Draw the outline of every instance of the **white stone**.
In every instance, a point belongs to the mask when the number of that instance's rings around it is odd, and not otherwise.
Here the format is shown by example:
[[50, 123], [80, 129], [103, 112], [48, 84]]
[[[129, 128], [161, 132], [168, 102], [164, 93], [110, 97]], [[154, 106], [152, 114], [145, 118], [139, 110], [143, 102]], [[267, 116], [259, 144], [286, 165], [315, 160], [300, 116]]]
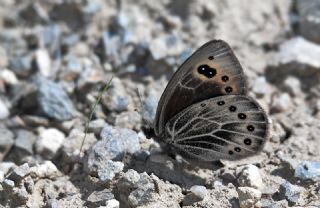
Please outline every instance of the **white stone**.
[[1, 183], [4, 179], [4, 172], [2, 171], [0, 171], [0, 181]]
[[0, 71], [0, 78], [2, 81], [3, 79], [5, 83], [9, 84], [14, 85], [18, 83], [18, 80], [16, 76], [12, 71], [7, 69], [4, 69]]
[[262, 195], [261, 191], [258, 190], [250, 187], [238, 187], [237, 191], [239, 196], [240, 207], [242, 208], [246, 208], [259, 207], [260, 201]]
[[284, 86], [289, 93], [295, 96], [301, 96], [302, 94], [301, 85], [300, 80], [295, 77], [291, 76], [290, 76], [286, 78], [284, 82]]
[[238, 178], [238, 182], [240, 186], [244, 186], [251, 187], [261, 190], [262, 190], [263, 186], [263, 183], [261, 175], [258, 167], [254, 166], [256, 165], [249, 165], [245, 166], [242, 170]]
[[263, 96], [263, 95], [267, 94], [270, 89], [267, 82], [265, 77], [263, 76], [258, 78], [254, 81], [253, 87], [252, 85], [252, 90], [255, 94], [259, 96]]
[[119, 201], [115, 199], [110, 199], [112, 200], [108, 200], [106, 203], [106, 206], [104, 207], [109, 208], [119, 208], [120, 206], [120, 205]]
[[279, 95], [274, 97], [272, 101], [271, 109], [276, 112], [283, 112], [287, 111], [293, 107], [293, 102], [289, 94], [287, 93], [283, 93]]
[[6, 175], [8, 172], [16, 167], [17, 167], [15, 163], [11, 162], [0, 162], [0, 171], [1, 171]]
[[305, 39], [300, 37], [296, 37], [289, 40], [284, 43], [280, 46], [280, 50], [278, 54], [275, 57], [272, 64], [277, 66], [277, 65], [290, 63], [294, 62], [298, 62], [298, 63], [310, 65], [316, 68], [320, 68], [320, 46], [316, 44], [306, 40]]
[[50, 56], [47, 50], [43, 49], [38, 49], [35, 54], [36, 62], [39, 69], [40, 73], [46, 77], [50, 77], [51, 73], [51, 61]]
[[204, 199], [207, 194], [207, 190], [206, 187], [198, 185], [195, 185], [191, 187], [190, 190], [191, 193], [198, 198], [202, 200], [203, 199]]
[[3, 100], [3, 99], [0, 98], [0, 119], [6, 119], [10, 114], [8, 107]]
[[36, 152], [49, 159], [53, 157], [62, 145], [65, 138], [65, 136], [62, 132], [58, 130], [53, 128], [49, 128], [49, 129], [40, 130], [39, 138], [37, 142], [36, 143]]
[[36, 177], [43, 178], [48, 178], [57, 176], [59, 173], [59, 172], [56, 166], [50, 161], [46, 161], [42, 164], [37, 164], [37, 165], [30, 168], [30, 174]]

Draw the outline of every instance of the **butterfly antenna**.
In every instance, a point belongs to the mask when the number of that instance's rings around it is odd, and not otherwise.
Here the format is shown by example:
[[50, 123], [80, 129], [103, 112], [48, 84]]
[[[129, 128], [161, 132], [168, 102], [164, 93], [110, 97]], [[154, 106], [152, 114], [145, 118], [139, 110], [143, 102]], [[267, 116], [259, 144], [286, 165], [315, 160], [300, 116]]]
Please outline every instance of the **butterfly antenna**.
[[86, 123], [85, 129], [85, 133], [80, 147], [79, 156], [80, 157], [85, 140], [88, 132], [89, 126], [90, 121], [92, 120], [93, 114], [96, 110], [96, 108], [101, 99], [103, 94], [110, 88], [112, 81], [114, 77], [113, 73], [110, 79], [107, 84], [106, 83], [103, 89], [99, 94], [99, 95], [90, 112], [90, 114]]

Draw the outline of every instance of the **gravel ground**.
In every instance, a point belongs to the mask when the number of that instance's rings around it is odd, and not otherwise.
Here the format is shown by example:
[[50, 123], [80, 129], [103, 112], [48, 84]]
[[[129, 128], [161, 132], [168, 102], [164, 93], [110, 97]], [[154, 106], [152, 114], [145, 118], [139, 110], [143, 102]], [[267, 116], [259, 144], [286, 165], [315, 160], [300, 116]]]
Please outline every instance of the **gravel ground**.
[[[247, 208], [252, 207], [320, 207], [320, 13], [320, 0], [224, 0], [187, 0], [134, 1], [90, 0], [0, 0], [0, 7], [0, 207], [101, 207], [110, 208], [221, 207]], [[268, 113], [272, 122], [270, 138], [261, 154], [239, 161], [221, 161], [210, 169], [181, 165], [159, 149], [159, 144], [144, 134], [142, 120], [153, 121], [157, 104], [166, 84], [177, 68], [195, 49], [211, 39], [222, 39], [229, 43], [243, 66], [248, 79], [249, 95], [257, 99]], [[104, 94], [94, 113], [81, 154], [80, 149], [90, 111], [100, 92], [114, 74], [110, 89]]]

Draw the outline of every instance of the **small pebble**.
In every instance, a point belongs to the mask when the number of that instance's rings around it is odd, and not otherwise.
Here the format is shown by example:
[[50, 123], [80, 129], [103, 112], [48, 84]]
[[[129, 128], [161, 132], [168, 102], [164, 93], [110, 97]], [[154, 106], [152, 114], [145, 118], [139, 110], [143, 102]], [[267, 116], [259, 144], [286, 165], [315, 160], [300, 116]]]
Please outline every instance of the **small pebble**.
[[237, 180], [240, 186], [246, 186], [254, 188], [261, 190], [263, 187], [263, 183], [261, 175], [258, 167], [254, 166], [256, 165], [249, 165], [245, 166], [240, 173], [240, 174]]
[[56, 129], [52, 128], [48, 128], [50, 129], [44, 129], [40, 130], [39, 139], [36, 141], [35, 146], [36, 152], [44, 157], [49, 159], [54, 157], [54, 156], [62, 145], [65, 138], [64, 134], [60, 131]]
[[287, 181], [282, 184], [281, 185], [279, 189], [280, 195], [283, 200], [284, 198], [288, 201], [290, 206], [296, 205], [299, 201], [301, 196], [301, 192], [305, 191], [304, 190], [303, 188], [292, 184], [289, 182]]
[[123, 169], [124, 168], [124, 164], [121, 162], [115, 162], [111, 160], [109, 160], [104, 163], [106, 164], [100, 164], [103, 166], [98, 167], [98, 176], [101, 181], [108, 181], [114, 178], [116, 174], [120, 173]]
[[112, 190], [106, 189], [99, 191], [95, 191], [90, 194], [87, 199], [91, 206], [95, 206], [95, 207], [103, 205], [109, 200], [113, 199], [114, 197]]
[[105, 125], [106, 123], [107, 122], [103, 119], [98, 119], [90, 121], [88, 128], [89, 130], [90, 131], [97, 135], [98, 135], [102, 132], [101, 131]]
[[295, 177], [305, 180], [309, 179], [313, 180], [320, 179], [320, 162], [314, 161], [302, 161], [296, 168], [294, 173]]
[[51, 68], [51, 60], [48, 51], [44, 49], [38, 49], [35, 53], [34, 61], [36, 64], [37, 68], [43, 76], [48, 77], [50, 77], [51, 73], [52, 73]]
[[37, 138], [36, 135], [31, 132], [26, 130], [21, 129], [15, 132], [16, 136], [15, 143], [15, 148], [16, 146], [19, 150], [20, 149], [29, 154], [32, 154], [33, 152], [33, 146]]
[[108, 200], [106, 203], [106, 206], [104, 207], [109, 208], [119, 208], [120, 206], [120, 202], [119, 201], [115, 199], [110, 199], [112, 200]]
[[50, 161], [45, 161], [45, 162], [41, 164], [37, 164], [37, 165], [30, 168], [30, 174], [34, 176], [34, 177], [45, 178], [51, 178], [56, 177], [59, 173], [59, 172], [56, 166]]
[[281, 93], [283, 94], [278, 95], [273, 98], [271, 106], [271, 110], [276, 113], [279, 113], [287, 111], [292, 108], [293, 108], [293, 102], [289, 94], [287, 93]]
[[9, 130], [5, 128], [1, 128], [0, 126], [0, 136], [1, 134], [0, 141], [0, 160], [1, 162], [13, 145], [14, 143], [14, 134]]
[[249, 208], [256, 207], [260, 207], [260, 200], [262, 195], [261, 191], [258, 190], [250, 187], [238, 187], [237, 191], [239, 196], [240, 207], [243, 208]]
[[26, 163], [24, 163], [24, 164], [17, 167], [16, 167], [8, 177], [8, 179], [12, 180], [17, 183], [18, 183], [25, 177], [30, 173], [30, 168], [28, 164]]
[[7, 105], [1, 97], [0, 100], [0, 120], [1, 120], [5, 119], [9, 117], [10, 113], [9, 109]]
[[194, 186], [193, 185], [190, 189], [190, 192], [196, 197], [200, 199], [198, 200], [203, 200], [207, 194], [207, 190], [206, 187], [197, 185]]
[[139, 138], [137, 133], [129, 129], [114, 127], [107, 124], [102, 130], [100, 135], [102, 139], [95, 144], [92, 148], [89, 154], [87, 162], [87, 167], [89, 170], [89, 172], [96, 172], [97, 167], [105, 165], [103, 161], [114, 160], [122, 160], [125, 153], [129, 154], [133, 154], [140, 150]]
[[258, 77], [254, 82], [253, 87], [252, 85], [252, 90], [257, 96], [261, 97], [268, 93], [269, 89], [270, 90], [267, 82], [265, 77], [263, 75], [262, 77]]

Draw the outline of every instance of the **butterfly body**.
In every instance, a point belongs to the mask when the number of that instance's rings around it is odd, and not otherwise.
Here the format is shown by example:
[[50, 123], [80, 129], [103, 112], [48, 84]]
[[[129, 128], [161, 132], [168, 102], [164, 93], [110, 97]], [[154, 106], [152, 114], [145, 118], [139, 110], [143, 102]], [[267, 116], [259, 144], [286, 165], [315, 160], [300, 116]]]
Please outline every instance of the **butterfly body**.
[[203, 161], [214, 161], [220, 159], [226, 159], [233, 160], [243, 158], [257, 153], [262, 149], [268, 135], [268, 117], [258, 103], [246, 95], [247, 91], [246, 80], [241, 66], [228, 44], [220, 40], [214, 40], [207, 43], [200, 48], [184, 62], [170, 80], [160, 99], [154, 124], [155, 135], [161, 139], [169, 148], [171, 152], [173, 151], [186, 157]]

